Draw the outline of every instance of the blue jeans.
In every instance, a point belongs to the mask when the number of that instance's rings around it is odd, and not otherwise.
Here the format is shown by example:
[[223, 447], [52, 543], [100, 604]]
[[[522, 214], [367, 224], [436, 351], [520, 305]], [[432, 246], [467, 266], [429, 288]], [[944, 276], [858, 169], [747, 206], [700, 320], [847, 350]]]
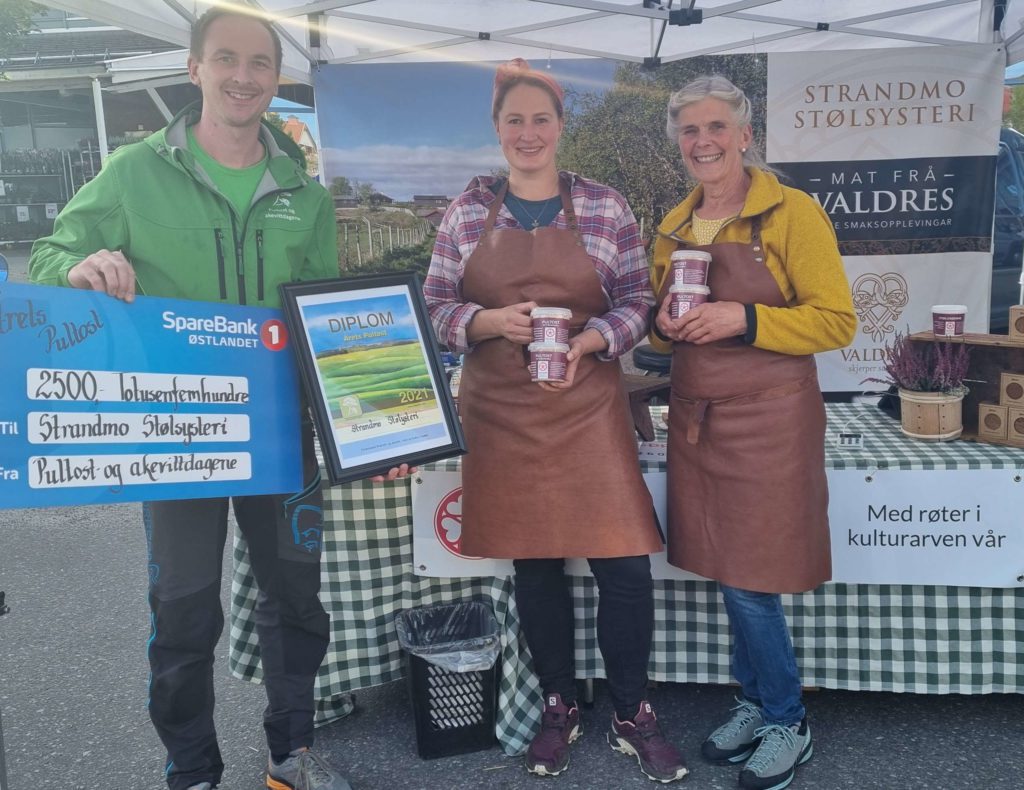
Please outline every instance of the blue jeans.
[[720, 585], [734, 638], [732, 658], [732, 671], [740, 685], [745, 698], [761, 707], [766, 724], [778, 724], [787, 726], [801, 722], [806, 712], [801, 699], [801, 684], [791, 639], [783, 611], [780, 595], [749, 591], [724, 585]]

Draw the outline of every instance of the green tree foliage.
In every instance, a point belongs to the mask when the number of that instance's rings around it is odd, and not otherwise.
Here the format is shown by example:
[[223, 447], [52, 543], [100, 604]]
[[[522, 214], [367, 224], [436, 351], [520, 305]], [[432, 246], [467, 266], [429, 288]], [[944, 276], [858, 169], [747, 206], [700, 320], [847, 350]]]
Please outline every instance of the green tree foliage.
[[[34, 28], [31, 16], [42, 8], [29, 0], [0, 0], [0, 59], [2, 59], [23, 36]], [[0, 68], [0, 79], [4, 78], [3, 72]]]
[[360, 204], [369, 206], [373, 204], [373, 196], [376, 191], [372, 182], [365, 182], [355, 181], [353, 184], [353, 189], [359, 199]]
[[284, 132], [284, 127], [285, 121], [279, 113], [275, 112], [266, 112], [264, 115], [264, 120], [272, 126], [283, 132]]
[[354, 195], [362, 206], [373, 206], [377, 204], [374, 197], [377, 191], [372, 182], [364, 182], [343, 176], [337, 176], [331, 180], [330, 190], [333, 195]]
[[1016, 86], [1012, 88], [1011, 96], [1012, 96], [1011, 104], [1008, 110], [1003, 116], [1003, 121], [1018, 131], [1024, 131], [1024, 86]]
[[646, 237], [668, 208], [676, 204], [685, 190], [685, 174], [678, 152], [666, 138], [663, 129], [667, 92], [652, 84], [624, 84], [617, 81], [613, 89], [603, 95], [585, 94], [579, 97], [566, 121], [566, 129], [561, 144], [559, 161], [562, 167], [611, 186], [623, 193], [638, 219], [642, 220]]
[[763, 55], [742, 54], [722, 56], [699, 56], [663, 65], [652, 71], [646, 72], [633, 65], [622, 67], [629, 73], [641, 79], [647, 78], [671, 93], [697, 77], [704, 75], [715, 74], [726, 77], [745, 92], [752, 105], [752, 122], [755, 138], [763, 147], [766, 122], [767, 60]]
[[766, 63], [764, 56], [735, 55], [731, 56], [702, 56], [666, 64], [649, 71], [632, 64], [617, 67], [613, 88], [604, 94], [588, 93], [577, 95], [568, 116], [559, 154], [559, 166], [614, 187], [625, 196], [638, 219], [643, 221], [645, 239], [652, 238], [654, 229], [668, 211], [680, 202], [693, 185], [687, 175], [676, 143], [667, 139], [665, 130], [667, 102], [671, 93], [696, 77], [706, 74], [720, 74], [727, 77], [746, 92], [751, 101], [755, 142], [763, 146], [765, 123]]

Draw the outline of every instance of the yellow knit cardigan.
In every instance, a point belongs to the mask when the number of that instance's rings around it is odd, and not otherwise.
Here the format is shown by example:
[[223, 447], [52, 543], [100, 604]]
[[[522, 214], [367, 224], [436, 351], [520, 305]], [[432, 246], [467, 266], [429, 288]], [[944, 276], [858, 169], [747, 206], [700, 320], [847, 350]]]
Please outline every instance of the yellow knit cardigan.
[[[760, 216], [765, 263], [789, 305], [781, 309], [756, 304], [757, 328], [753, 346], [781, 353], [798, 355], [815, 353], [845, 347], [854, 339], [857, 323], [850, 289], [832, 225], [826, 213], [814, 199], [802, 191], [782, 185], [772, 173], [756, 168], [747, 168], [751, 183], [742, 212], [719, 231], [715, 242], [751, 242], [752, 217]], [[655, 242], [651, 274], [652, 284], [657, 295], [670, 271], [670, 256], [680, 245], [679, 240], [694, 242], [690, 233], [691, 215], [703, 198], [703, 188], [699, 185], [660, 224]], [[668, 351], [672, 345], [651, 334], [651, 343], [657, 350]]]

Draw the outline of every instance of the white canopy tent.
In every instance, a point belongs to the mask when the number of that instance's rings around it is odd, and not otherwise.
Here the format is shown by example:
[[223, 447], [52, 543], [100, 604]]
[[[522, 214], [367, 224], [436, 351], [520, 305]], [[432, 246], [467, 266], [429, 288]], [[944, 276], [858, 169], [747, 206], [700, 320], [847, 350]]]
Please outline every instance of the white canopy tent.
[[[1008, 65], [1024, 58], [1024, 3], [1017, 0], [860, 0], [619, 0], [301, 0], [232, 0], [219, 4], [264, 11], [274, 19], [285, 41], [285, 76], [306, 81], [318, 63], [384, 62], [407, 60], [500, 60], [515, 55], [597, 57], [640, 63], [668, 62], [698, 55], [749, 52], [805, 51], [1006, 42]], [[46, 5], [79, 13], [92, 19], [186, 46], [191, 22], [217, 0], [46, 0]]]
[[[319, 0], [44, 0], [46, 5], [187, 47], [191, 23], [211, 5], [226, 5], [268, 14], [281, 34], [284, 48], [283, 80], [312, 84], [312, 72], [321, 64], [400, 62], [441, 60], [492, 61], [521, 56], [534, 60], [553, 57], [598, 57], [653, 66], [698, 55], [862, 49], [1004, 42], [1007, 65], [1024, 60], [1024, 2], [1017, 0], [759, 0]], [[184, 79], [185, 50], [109, 62], [113, 90], [134, 90], [151, 88]], [[102, 103], [97, 99], [98, 127], [103, 138]]]

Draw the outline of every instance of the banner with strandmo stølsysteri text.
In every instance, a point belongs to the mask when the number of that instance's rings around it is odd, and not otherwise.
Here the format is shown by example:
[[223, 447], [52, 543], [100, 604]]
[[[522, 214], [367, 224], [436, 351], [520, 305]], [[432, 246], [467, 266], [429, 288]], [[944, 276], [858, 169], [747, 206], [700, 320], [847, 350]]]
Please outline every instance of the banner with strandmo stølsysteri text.
[[863, 51], [815, 52], [813, 69], [807, 69], [807, 54], [773, 53], [768, 58], [767, 105], [767, 159], [790, 177], [793, 185], [813, 195], [829, 215], [844, 259], [860, 326], [851, 346], [817, 357], [824, 390], [878, 389], [878, 384], [862, 384], [865, 378], [884, 378], [885, 347], [897, 333], [916, 332], [931, 328], [930, 309], [935, 304], [964, 304], [967, 308], [965, 327], [970, 332], [987, 332], [992, 269], [992, 232], [997, 142], [1001, 120], [1003, 52], [996, 44], [970, 46], [875, 50], [868, 59]]

